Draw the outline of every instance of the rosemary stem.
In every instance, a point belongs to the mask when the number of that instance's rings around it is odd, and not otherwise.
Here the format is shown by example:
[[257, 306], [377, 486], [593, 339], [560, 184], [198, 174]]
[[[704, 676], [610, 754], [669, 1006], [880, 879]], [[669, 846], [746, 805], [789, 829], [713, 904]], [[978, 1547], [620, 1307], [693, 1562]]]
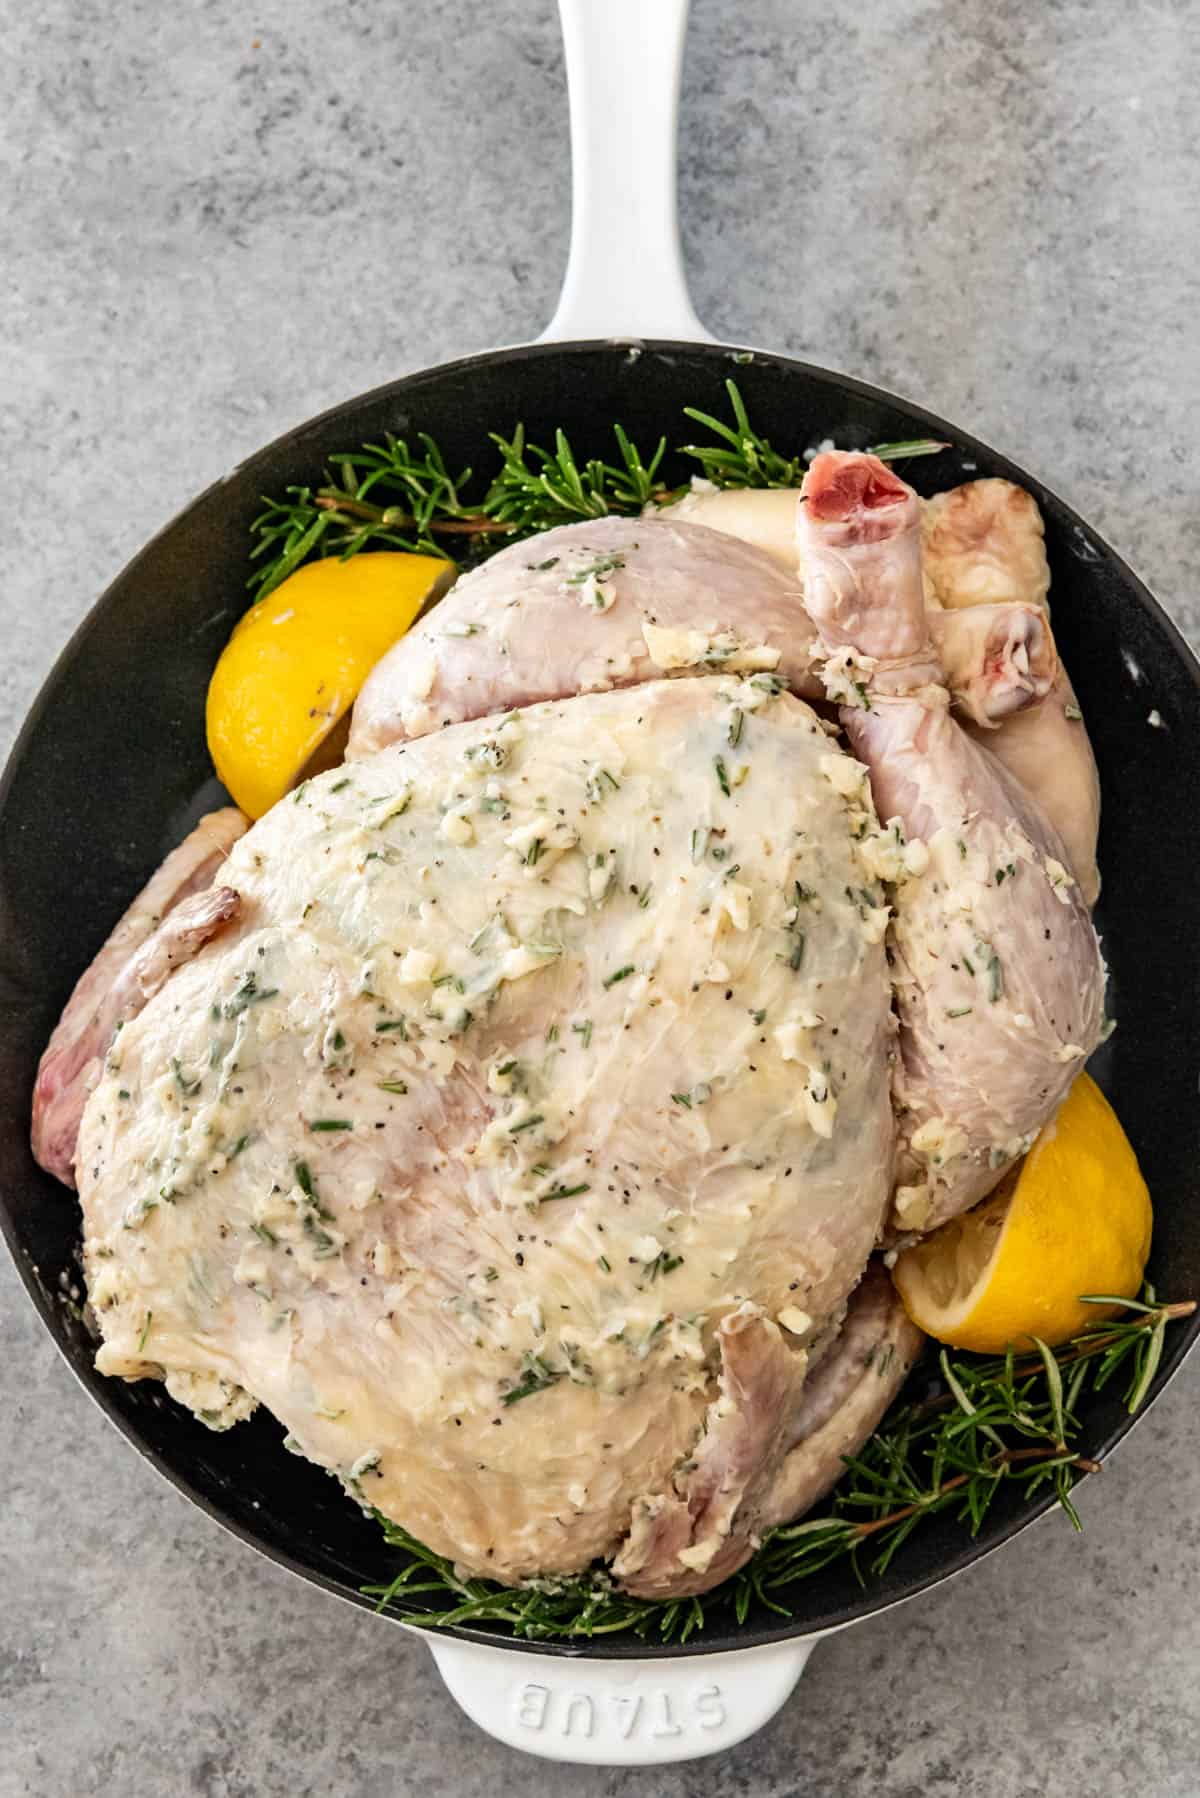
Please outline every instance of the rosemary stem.
[[[342, 514], [391, 527], [410, 528], [418, 522], [416, 516], [397, 507], [380, 508], [335, 489], [326, 489], [314, 496], [313, 504], [323, 511]], [[457, 518], [430, 518], [427, 528], [434, 532], [456, 534], [511, 534], [513, 526], [495, 521], [480, 512]]]
[[431, 531], [441, 534], [486, 534], [511, 535], [515, 529], [514, 525], [494, 520], [483, 514], [472, 514], [459, 519], [430, 519], [428, 527]]
[[[926, 1510], [935, 1502], [962, 1487], [975, 1476], [969, 1473], [960, 1473], [945, 1481], [931, 1492], [905, 1506], [877, 1519], [852, 1525], [857, 1539], [864, 1540], [878, 1531], [901, 1522]], [[999, 1477], [1005, 1467], [1015, 1463], [1047, 1458], [1046, 1446], [1036, 1446], [1023, 1449], [1003, 1451], [992, 1458], [987, 1466]], [[1101, 1463], [1087, 1457], [1075, 1456], [1069, 1464], [1087, 1475], [1101, 1471]], [[1065, 1453], [1065, 1445], [1053, 1445], [1056, 1453]]]

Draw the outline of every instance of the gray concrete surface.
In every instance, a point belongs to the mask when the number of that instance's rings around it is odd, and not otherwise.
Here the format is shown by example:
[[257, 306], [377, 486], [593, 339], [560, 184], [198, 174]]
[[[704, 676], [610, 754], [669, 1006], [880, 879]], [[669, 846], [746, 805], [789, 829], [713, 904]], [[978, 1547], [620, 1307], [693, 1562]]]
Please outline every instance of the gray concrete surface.
[[[0, 427], [5, 483], [0, 735], [7, 744], [60, 644], [109, 576], [189, 496], [263, 440], [347, 394], [448, 354], [535, 334], [550, 312], [567, 244], [568, 169], [561, 60], [551, 0], [389, 0], [198, 0], [167, 7], [150, 0], [0, 2]], [[822, 1647], [792, 1704], [758, 1739], [718, 1761], [649, 1774], [542, 1768], [481, 1738], [444, 1697], [423, 1647], [265, 1566], [160, 1485], [96, 1415], [55, 1357], [5, 1261], [0, 1286], [0, 1798], [275, 1798], [506, 1794], [790, 1798], [1022, 1798], [1069, 1792], [1191, 1798], [1200, 1790], [1200, 1483], [1194, 1362], [1085, 1497], [1083, 1539], [1051, 1519], [971, 1577]], [[695, 1], [682, 119], [682, 213], [696, 306], [716, 333], [801, 353], [918, 396], [1046, 475], [1126, 553], [1187, 628], [1199, 630], [1196, 428], [1200, 405], [1196, 13], [1184, 0], [873, 0], [821, 10], [785, 0]]]

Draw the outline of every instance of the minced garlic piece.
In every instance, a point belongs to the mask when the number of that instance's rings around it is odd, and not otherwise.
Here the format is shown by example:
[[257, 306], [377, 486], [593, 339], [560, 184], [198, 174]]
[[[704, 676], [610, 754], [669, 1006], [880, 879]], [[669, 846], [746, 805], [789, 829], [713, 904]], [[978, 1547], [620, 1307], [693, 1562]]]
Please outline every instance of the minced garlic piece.
[[910, 1140], [913, 1151], [929, 1160], [933, 1166], [944, 1166], [967, 1151], [969, 1138], [961, 1127], [944, 1118], [934, 1118], [928, 1120], [913, 1133]]
[[446, 812], [441, 821], [441, 834], [456, 845], [467, 846], [475, 840], [474, 826], [468, 814], [469, 808], [465, 803]]
[[862, 791], [869, 772], [865, 766], [846, 754], [827, 754], [820, 757], [819, 766], [821, 774], [838, 793], [847, 798], [858, 797]]

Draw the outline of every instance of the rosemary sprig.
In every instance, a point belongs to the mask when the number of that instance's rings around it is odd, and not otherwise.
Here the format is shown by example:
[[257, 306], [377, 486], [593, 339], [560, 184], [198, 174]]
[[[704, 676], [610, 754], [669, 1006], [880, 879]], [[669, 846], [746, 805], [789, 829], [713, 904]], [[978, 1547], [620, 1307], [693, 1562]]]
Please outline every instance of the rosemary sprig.
[[640, 512], [646, 503], [664, 501], [672, 495], [656, 476], [668, 445], [662, 436], [647, 464], [620, 424], [613, 426], [620, 457], [619, 465], [592, 458], [579, 465], [564, 431], [557, 430], [553, 452], [525, 442], [524, 426], [518, 426], [510, 441], [493, 432], [492, 440], [501, 453], [501, 466], [483, 502], [482, 510], [499, 525], [516, 535], [526, 535], [582, 519]]
[[422, 432], [412, 448], [405, 439], [388, 434], [383, 443], [336, 456], [320, 488], [290, 487], [284, 500], [266, 501], [266, 509], [250, 527], [257, 539], [251, 559], [271, 556], [247, 583], [262, 599], [312, 554], [350, 556], [369, 545], [443, 555], [432, 534], [507, 534], [507, 528], [467, 501], [463, 496], [473, 477], [470, 467], [452, 476], [435, 440]]
[[1160, 1361], [1168, 1324], [1195, 1313], [1196, 1301], [1163, 1304], [1148, 1284], [1138, 1301], [1098, 1295], [1084, 1302], [1122, 1305], [1127, 1315], [1084, 1332], [1054, 1351], [1037, 1342], [1033, 1354], [986, 1358], [939, 1352], [938, 1389], [931, 1396], [895, 1406], [861, 1454], [851, 1458], [826, 1514], [775, 1530], [737, 1576], [698, 1598], [651, 1602], [622, 1594], [601, 1566], [575, 1578], [539, 1580], [516, 1590], [467, 1576], [376, 1511], [386, 1541], [405, 1561], [391, 1581], [362, 1588], [379, 1604], [426, 1628], [468, 1624], [498, 1627], [526, 1640], [577, 1639], [622, 1632], [682, 1643], [721, 1613], [743, 1622], [754, 1603], [787, 1617], [791, 1588], [832, 1562], [847, 1560], [860, 1581], [883, 1575], [910, 1535], [928, 1518], [949, 1511], [971, 1536], [977, 1535], [999, 1491], [1014, 1488], [1031, 1498], [1048, 1486], [1076, 1529], [1082, 1526], [1071, 1495], [1077, 1482], [1100, 1465], [1079, 1452], [1082, 1401], [1123, 1374], [1125, 1408], [1132, 1414], [1143, 1403]]
[[[807, 454], [782, 455], [753, 428], [739, 390], [731, 379], [725, 383], [733, 416], [732, 425], [694, 408], [684, 407], [684, 415], [708, 429], [720, 441], [715, 445], [681, 445], [682, 453], [698, 461], [705, 477], [722, 487], [753, 488], [785, 488], [799, 486], [808, 464]], [[949, 445], [929, 438], [875, 445], [870, 453], [888, 461], [938, 454]]]
[[[666, 484], [661, 469], [669, 447], [664, 435], [647, 459], [619, 423], [613, 425], [617, 460], [578, 459], [564, 432], [556, 431], [552, 450], [528, 442], [520, 424], [509, 438], [491, 434], [500, 462], [487, 482], [477, 480], [471, 467], [452, 473], [437, 442], [426, 432], [412, 441], [388, 434], [382, 443], [334, 456], [320, 486], [290, 486], [282, 499], [264, 499], [264, 510], [252, 523], [254, 570], [247, 584], [261, 600], [307, 559], [335, 555], [346, 559], [369, 545], [446, 556], [451, 546], [462, 561], [475, 563], [508, 541], [582, 519], [640, 513], [647, 504], [668, 504], [687, 489]], [[705, 476], [723, 487], [798, 486], [807, 463], [804, 454], [782, 456], [754, 428], [735, 382], [726, 381], [733, 422], [687, 407], [684, 414], [714, 434], [716, 445], [680, 445], [677, 452], [698, 461]], [[875, 452], [888, 460], [933, 454], [945, 446], [930, 439], [878, 446]]]
[[806, 469], [806, 459], [803, 455], [782, 456], [753, 428], [739, 390], [731, 379], [725, 383], [733, 414], [732, 426], [696, 408], [684, 407], [684, 415], [702, 425], [720, 440], [715, 446], [689, 444], [681, 446], [684, 453], [699, 462], [705, 477], [719, 485], [746, 488], [794, 487], [799, 485]]

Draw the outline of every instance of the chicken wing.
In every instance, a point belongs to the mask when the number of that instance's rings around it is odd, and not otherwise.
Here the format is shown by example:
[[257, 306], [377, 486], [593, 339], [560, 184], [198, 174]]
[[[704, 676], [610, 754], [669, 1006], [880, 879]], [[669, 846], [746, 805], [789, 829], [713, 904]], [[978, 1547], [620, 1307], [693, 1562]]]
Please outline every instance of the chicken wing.
[[[1035, 499], [1023, 489], [999, 478], [968, 483], [932, 498], [923, 508], [924, 565], [927, 597], [950, 613], [965, 608], [1017, 603], [1047, 610], [1050, 575], [1045, 553], [1043, 522]], [[1100, 799], [1098, 772], [1081, 711], [1065, 669], [1060, 664], [1052, 688], [1042, 703], [1000, 722], [1000, 729], [988, 732], [987, 746], [1034, 798], [1063, 841], [1067, 861], [1087, 905], [1094, 905], [1101, 885], [1096, 860]]]
[[239, 896], [230, 889], [209, 890], [214, 877], [235, 842], [249, 829], [249, 820], [233, 807], [208, 814], [164, 861], [121, 918], [111, 935], [76, 985], [40, 1060], [32, 1102], [32, 1148], [38, 1163], [65, 1183], [72, 1186], [79, 1121], [115, 1031], [139, 1012], [177, 966], [221, 930], [236, 914]]

